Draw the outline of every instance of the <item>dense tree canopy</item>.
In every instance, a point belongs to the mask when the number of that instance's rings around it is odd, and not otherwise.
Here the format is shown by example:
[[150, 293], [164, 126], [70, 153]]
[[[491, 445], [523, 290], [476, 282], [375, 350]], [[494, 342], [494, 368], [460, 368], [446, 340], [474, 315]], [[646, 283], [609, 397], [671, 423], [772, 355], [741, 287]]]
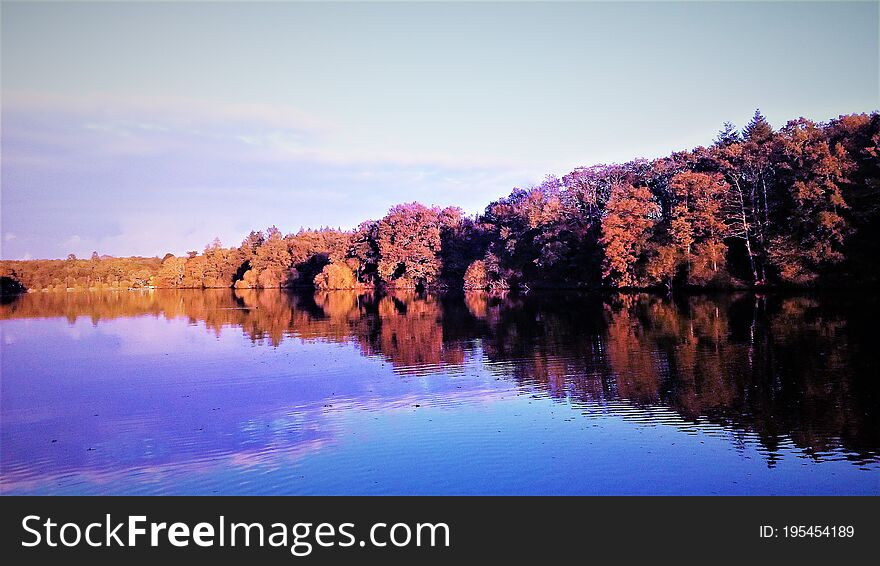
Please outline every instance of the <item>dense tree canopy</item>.
[[507, 196], [490, 203], [482, 214], [470, 217], [457, 208], [428, 207], [416, 202], [394, 206], [382, 219], [366, 221], [352, 231], [325, 228], [284, 234], [276, 227], [250, 233], [238, 247], [225, 248], [217, 238], [198, 253], [160, 258], [115, 258], [91, 253], [91, 258], [0, 262], [3, 290], [38, 289], [166, 287], [178, 288], [314, 286], [323, 289], [384, 287], [496, 289], [540, 287], [641, 287], [877, 284], [880, 271], [876, 266], [880, 236], [880, 114], [852, 114], [821, 124], [799, 117], [775, 131], [758, 110], [741, 132], [726, 122], [711, 145], [656, 159], [578, 168], [560, 178], [552, 175], [536, 186], [515, 189]]

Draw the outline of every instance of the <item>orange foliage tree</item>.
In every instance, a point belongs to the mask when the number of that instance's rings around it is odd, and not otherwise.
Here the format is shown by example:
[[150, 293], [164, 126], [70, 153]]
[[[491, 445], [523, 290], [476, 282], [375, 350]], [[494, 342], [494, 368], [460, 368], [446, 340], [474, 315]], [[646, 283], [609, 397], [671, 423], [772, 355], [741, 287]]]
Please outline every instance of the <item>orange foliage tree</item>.
[[605, 209], [605, 216], [602, 223], [601, 242], [606, 253], [603, 263], [603, 277], [611, 284], [618, 287], [636, 287], [639, 282], [636, 270], [636, 264], [641, 258], [645, 243], [652, 227], [656, 224], [659, 207], [647, 187], [627, 184], [617, 184], [612, 187], [611, 194]]

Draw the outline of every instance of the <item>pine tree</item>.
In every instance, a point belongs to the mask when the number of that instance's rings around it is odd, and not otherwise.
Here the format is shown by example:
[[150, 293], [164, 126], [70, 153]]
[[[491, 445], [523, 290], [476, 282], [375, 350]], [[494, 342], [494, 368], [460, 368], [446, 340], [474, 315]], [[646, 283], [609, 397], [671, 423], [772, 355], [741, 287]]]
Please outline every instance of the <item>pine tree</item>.
[[741, 136], [735, 127], [731, 122], [725, 122], [714, 141], [714, 147], [726, 147], [735, 143], [743, 141]]
[[768, 140], [772, 137], [773, 131], [772, 127], [766, 119], [761, 113], [757, 108], [752, 119], [743, 131], [743, 138], [747, 141], [758, 143], [764, 142]]

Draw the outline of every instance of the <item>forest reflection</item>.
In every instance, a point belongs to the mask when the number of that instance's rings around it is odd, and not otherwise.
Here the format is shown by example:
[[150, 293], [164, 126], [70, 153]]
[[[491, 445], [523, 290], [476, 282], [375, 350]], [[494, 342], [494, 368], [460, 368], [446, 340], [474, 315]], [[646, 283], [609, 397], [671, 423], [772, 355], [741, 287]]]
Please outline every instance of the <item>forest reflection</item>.
[[420, 376], [462, 365], [467, 357], [482, 356], [486, 370], [514, 382], [526, 393], [534, 392], [570, 402], [577, 408], [594, 411], [620, 402], [639, 408], [669, 408], [686, 421], [715, 423], [733, 431], [754, 433], [767, 450], [770, 466], [780, 444], [789, 441], [816, 459], [842, 447], [857, 465], [880, 460], [880, 373], [870, 331], [879, 311], [876, 300], [850, 296], [763, 296], [750, 293], [690, 296], [549, 294], [522, 296], [479, 293], [439, 295], [410, 292], [352, 292], [298, 293], [275, 290], [218, 290], [154, 290], [139, 292], [30, 293], [0, 307], [0, 318], [63, 317], [72, 323], [84, 316], [97, 326], [102, 320], [140, 316], [188, 319], [216, 334], [239, 330], [253, 343], [273, 347], [288, 339], [354, 344], [364, 356], [382, 356], [401, 374]]

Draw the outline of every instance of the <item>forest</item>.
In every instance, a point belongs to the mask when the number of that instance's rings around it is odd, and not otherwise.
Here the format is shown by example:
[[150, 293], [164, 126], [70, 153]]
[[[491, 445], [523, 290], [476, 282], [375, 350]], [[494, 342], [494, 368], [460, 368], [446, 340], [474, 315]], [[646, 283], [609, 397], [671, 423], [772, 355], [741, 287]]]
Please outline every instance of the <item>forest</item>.
[[489, 204], [482, 213], [470, 217], [457, 207], [431, 207], [415, 202], [393, 206], [382, 219], [365, 221], [353, 230], [305, 229], [284, 235], [277, 227], [251, 232], [238, 247], [224, 247], [218, 239], [184, 256], [114, 258], [93, 253], [89, 259], [76, 258], [0, 262], [0, 287], [5, 294], [30, 290], [161, 288], [254, 288], [313, 287], [320, 290], [385, 288], [523, 290], [536, 288], [635, 289], [874, 286], [880, 281], [876, 260], [880, 238], [880, 113], [850, 114], [822, 123], [798, 117], [776, 131], [758, 110], [742, 130], [727, 122], [710, 145], [652, 160], [637, 159], [624, 163], [577, 168], [562, 177], [548, 175], [539, 185], [513, 189], [509, 195]]

